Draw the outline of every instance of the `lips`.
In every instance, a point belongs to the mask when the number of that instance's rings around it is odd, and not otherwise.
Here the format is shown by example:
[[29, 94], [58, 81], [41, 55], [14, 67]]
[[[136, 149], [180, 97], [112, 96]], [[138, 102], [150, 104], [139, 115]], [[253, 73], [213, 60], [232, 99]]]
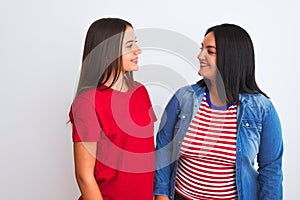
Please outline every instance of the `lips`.
[[132, 59], [131, 62], [135, 63], [133, 64], [138, 64], [138, 58], [134, 58], [136, 59]]
[[205, 67], [210, 66], [206, 63], [202, 63], [201, 62], [200, 67]]

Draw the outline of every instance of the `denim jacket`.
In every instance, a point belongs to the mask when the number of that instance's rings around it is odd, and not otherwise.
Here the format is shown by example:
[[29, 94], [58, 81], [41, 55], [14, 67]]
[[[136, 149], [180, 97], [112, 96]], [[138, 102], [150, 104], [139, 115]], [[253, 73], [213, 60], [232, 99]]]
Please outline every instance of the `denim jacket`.
[[[270, 100], [261, 94], [239, 94], [240, 103], [237, 108], [237, 129], [236, 152], [236, 183], [239, 200], [277, 200], [282, 199], [282, 160], [283, 150], [282, 131], [278, 115], [273, 105]], [[156, 164], [155, 185], [154, 194], [168, 196], [171, 200], [174, 199], [176, 174], [180, 152], [181, 144], [191, 121], [197, 112], [206, 88], [195, 84], [193, 85], [184, 87], [178, 90], [173, 96], [166, 107], [160, 123], [160, 127], [156, 139]], [[254, 164], [257, 157], [258, 169], [256, 169]]]

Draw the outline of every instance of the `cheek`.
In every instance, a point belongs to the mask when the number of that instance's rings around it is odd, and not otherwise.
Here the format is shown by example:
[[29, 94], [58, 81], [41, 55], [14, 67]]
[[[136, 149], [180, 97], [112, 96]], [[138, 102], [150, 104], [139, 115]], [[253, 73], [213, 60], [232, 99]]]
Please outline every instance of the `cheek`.
[[210, 63], [210, 65], [212, 65], [216, 66], [217, 64], [217, 58], [215, 56], [211, 56], [209, 57]]
[[131, 57], [127, 55], [123, 55], [122, 60], [122, 69], [125, 71], [130, 71], [131, 69]]
[[124, 64], [128, 64], [128, 63], [130, 60], [129, 56], [127, 55], [129, 54], [124, 54], [126, 55], [122, 55], [122, 63]]

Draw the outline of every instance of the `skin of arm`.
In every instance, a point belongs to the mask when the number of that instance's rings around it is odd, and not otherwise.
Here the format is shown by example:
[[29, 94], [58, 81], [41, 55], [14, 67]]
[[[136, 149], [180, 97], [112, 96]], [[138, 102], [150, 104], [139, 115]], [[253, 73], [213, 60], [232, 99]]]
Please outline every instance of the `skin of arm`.
[[167, 196], [160, 195], [156, 195], [155, 198], [155, 200], [169, 200], [169, 197]]
[[95, 142], [76, 142], [78, 143], [74, 143], [74, 151], [75, 171], [76, 179], [82, 195], [83, 200], [103, 200], [102, 196], [97, 183], [94, 176], [94, 171], [96, 159], [97, 143]]

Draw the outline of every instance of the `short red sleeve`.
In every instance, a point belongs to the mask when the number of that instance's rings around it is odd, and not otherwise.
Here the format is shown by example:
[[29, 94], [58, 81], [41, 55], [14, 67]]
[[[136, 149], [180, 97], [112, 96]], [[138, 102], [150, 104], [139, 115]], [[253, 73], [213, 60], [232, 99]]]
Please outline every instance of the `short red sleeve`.
[[69, 113], [70, 120], [72, 124], [73, 143], [74, 142], [98, 142], [100, 138], [100, 135], [101, 129], [95, 108], [95, 90], [90, 90], [79, 95], [74, 101], [71, 107], [71, 109]]
[[145, 87], [145, 86], [142, 85], [142, 88], [144, 92], [146, 103], [148, 106], [149, 111], [149, 115], [154, 123], [155, 121], [156, 123], [157, 119], [155, 112], [154, 112], [152, 104], [147, 90]]
[[[148, 92], [144, 85], [141, 85], [143, 84], [137, 82], [137, 85], [133, 92], [132, 98], [130, 100], [131, 116], [131, 117], [135, 122], [136, 123], [141, 126], [149, 125], [151, 123], [155, 122], [157, 119], [154, 111], [152, 105]], [[136, 109], [137, 108], [140, 110], [137, 112], [133, 112], [132, 110]]]

